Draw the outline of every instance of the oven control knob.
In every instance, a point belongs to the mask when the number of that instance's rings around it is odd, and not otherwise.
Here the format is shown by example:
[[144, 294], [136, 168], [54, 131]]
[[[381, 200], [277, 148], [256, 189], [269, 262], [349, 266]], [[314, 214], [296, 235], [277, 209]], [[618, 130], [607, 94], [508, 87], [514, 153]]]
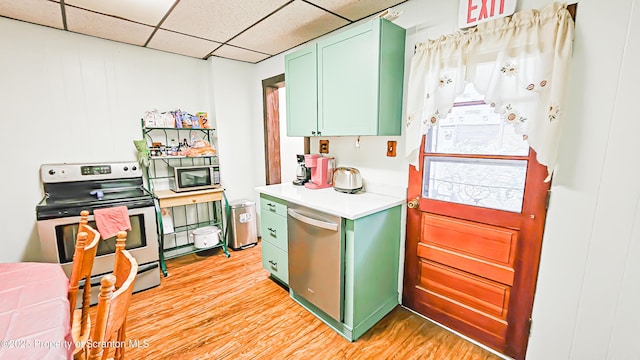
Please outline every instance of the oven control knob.
[[132, 171], [136, 171], [137, 169], [138, 168], [134, 165], [133, 167], [132, 165]]
[[123, 169], [124, 171], [128, 171], [128, 167], [126, 165]]
[[50, 175], [54, 175], [55, 174], [55, 170], [51, 169], [48, 171], [49, 176]]

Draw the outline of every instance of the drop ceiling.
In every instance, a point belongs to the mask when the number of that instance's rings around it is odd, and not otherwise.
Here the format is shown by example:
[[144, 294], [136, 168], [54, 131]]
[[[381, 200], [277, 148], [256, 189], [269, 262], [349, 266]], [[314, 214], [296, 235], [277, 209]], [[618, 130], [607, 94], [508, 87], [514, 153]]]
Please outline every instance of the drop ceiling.
[[390, 8], [408, 0], [107, 0], [0, 0], [0, 16], [62, 30], [203, 59], [214, 56], [252, 63], [256, 63], [347, 25]]

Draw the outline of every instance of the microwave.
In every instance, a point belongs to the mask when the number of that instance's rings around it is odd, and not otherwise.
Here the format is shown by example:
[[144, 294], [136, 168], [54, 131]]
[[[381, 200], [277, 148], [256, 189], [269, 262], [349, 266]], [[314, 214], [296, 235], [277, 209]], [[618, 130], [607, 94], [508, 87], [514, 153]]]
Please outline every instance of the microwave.
[[170, 171], [169, 183], [172, 191], [179, 192], [217, 188], [221, 187], [220, 180], [220, 171], [218, 165], [196, 165], [190, 166], [169, 167]]

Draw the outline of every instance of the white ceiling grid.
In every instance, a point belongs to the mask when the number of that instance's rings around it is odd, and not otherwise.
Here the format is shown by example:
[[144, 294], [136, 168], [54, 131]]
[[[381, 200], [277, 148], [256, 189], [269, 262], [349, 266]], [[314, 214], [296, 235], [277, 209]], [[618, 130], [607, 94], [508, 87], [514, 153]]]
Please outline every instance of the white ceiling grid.
[[0, 0], [0, 17], [4, 17], [73, 32], [202, 59], [215, 56], [252, 63], [256, 63], [349, 24], [380, 12], [407, 0], [108, 0]]

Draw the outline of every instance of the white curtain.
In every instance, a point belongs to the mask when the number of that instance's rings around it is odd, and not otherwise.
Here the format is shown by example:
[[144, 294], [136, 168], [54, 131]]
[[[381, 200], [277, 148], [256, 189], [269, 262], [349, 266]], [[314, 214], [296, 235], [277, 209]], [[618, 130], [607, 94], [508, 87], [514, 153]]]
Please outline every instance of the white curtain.
[[406, 155], [408, 162], [418, 169], [421, 139], [431, 126], [437, 125], [440, 119], [445, 118], [452, 107], [456, 97], [462, 93], [467, 82], [472, 83], [478, 92], [485, 95], [485, 102], [495, 105], [495, 111], [502, 114], [505, 122], [512, 124], [536, 152], [538, 161], [547, 166], [550, 180], [556, 162], [560, 128], [564, 111], [564, 99], [569, 61], [571, 55], [574, 23], [564, 4], [554, 3], [540, 11], [530, 10], [518, 12], [510, 17], [502, 18], [480, 24], [477, 27], [418, 44], [411, 63], [408, 91], [406, 129]]

